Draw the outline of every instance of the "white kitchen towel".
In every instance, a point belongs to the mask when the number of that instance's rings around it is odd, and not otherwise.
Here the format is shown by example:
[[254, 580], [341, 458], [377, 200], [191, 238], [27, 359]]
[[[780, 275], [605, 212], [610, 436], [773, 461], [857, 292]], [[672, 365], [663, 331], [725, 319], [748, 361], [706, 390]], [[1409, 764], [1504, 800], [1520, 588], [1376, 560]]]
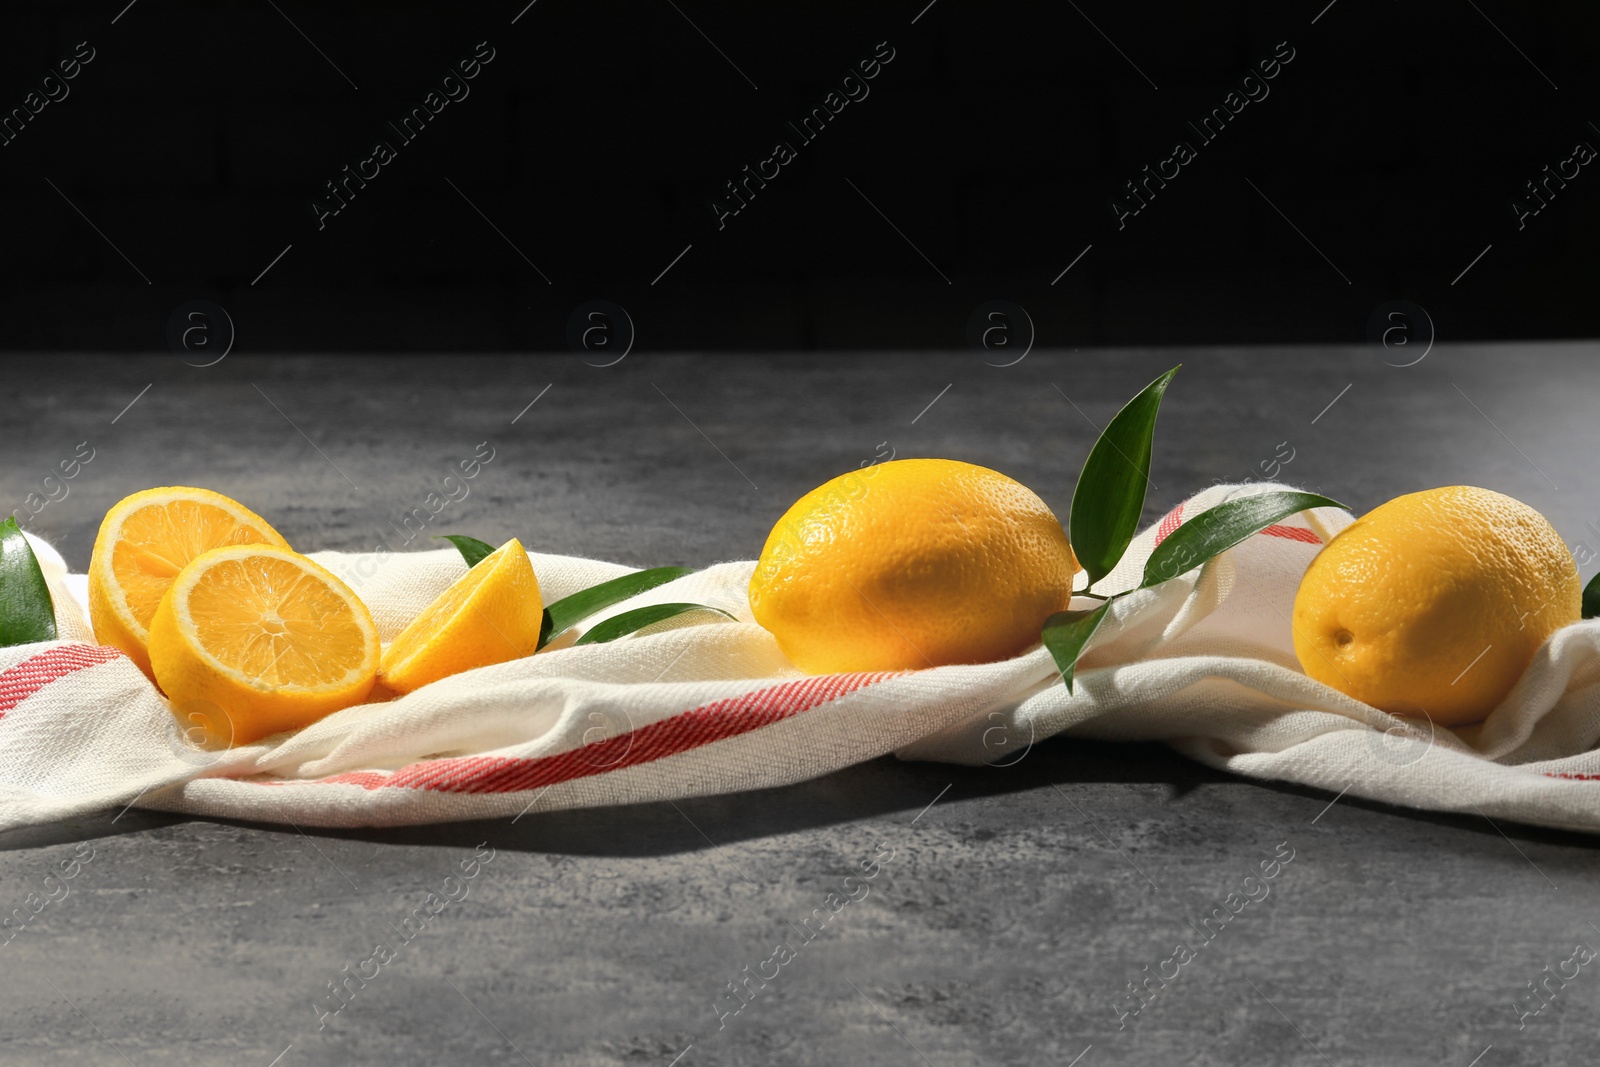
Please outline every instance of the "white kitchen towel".
[[[1424, 809], [1465, 812], [1550, 826], [1600, 832], [1600, 648], [1600, 621], [1571, 625], [1548, 640], [1516, 687], [1482, 726], [1453, 731], [1391, 717], [1307, 678], [1293, 656], [1289, 618], [1299, 578], [1322, 544], [1351, 520], [1332, 509], [1306, 513], [1269, 528], [1185, 576], [1117, 600], [1081, 663], [1069, 696], [1047, 651], [1038, 646], [1008, 661], [905, 672], [807, 676], [792, 666], [750, 613], [745, 591], [754, 562], [722, 563], [659, 587], [586, 622], [650, 603], [691, 600], [725, 608], [738, 622], [707, 612], [686, 615], [613, 643], [573, 648], [574, 631], [535, 656], [457, 675], [400, 698], [348, 708], [298, 732], [220, 753], [195, 748], [160, 693], [122, 654], [95, 644], [83, 614], [84, 583], [47, 544], [33, 542], [56, 597], [61, 641], [0, 649], [0, 829], [128, 805], [193, 814], [331, 827], [418, 824], [735, 792], [796, 782], [894, 751], [906, 759], [1005, 764], [1023, 758], [1029, 745], [1056, 734], [1111, 740], [1161, 740], [1214, 767]], [[403, 555], [314, 553], [367, 600], [385, 642], [466, 569], [453, 549]], [[1280, 485], [1214, 485], [1141, 533], [1105, 588], [1133, 588], [1153, 547], [1184, 520], [1222, 501]], [[548, 600], [627, 572], [617, 564], [534, 553], [530, 556]]]

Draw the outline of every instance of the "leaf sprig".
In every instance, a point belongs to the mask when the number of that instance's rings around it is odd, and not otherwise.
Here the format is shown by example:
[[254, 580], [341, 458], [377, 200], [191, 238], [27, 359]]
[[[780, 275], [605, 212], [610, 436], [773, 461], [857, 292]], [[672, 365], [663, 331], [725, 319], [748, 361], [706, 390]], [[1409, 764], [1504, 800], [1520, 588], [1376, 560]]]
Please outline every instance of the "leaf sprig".
[[1045, 621], [1040, 640], [1053, 656], [1068, 692], [1072, 692], [1075, 666], [1114, 602], [1129, 592], [1149, 588], [1184, 574], [1275, 523], [1301, 511], [1319, 507], [1346, 507], [1320, 494], [1278, 490], [1219, 504], [1185, 521], [1157, 546], [1146, 562], [1139, 586], [1107, 597], [1093, 592], [1093, 586], [1117, 568], [1135, 534], [1145, 501], [1156, 420], [1164, 393], [1180, 367], [1175, 367], [1156, 378], [1122, 408], [1099, 435], [1084, 464], [1072, 499], [1068, 537], [1089, 581], [1078, 593], [1103, 600], [1097, 607], [1058, 612]]
[[1590, 619], [1600, 616], [1600, 574], [1596, 574], [1582, 590], [1581, 605], [1581, 618]]
[[13, 515], [0, 524], [0, 648], [52, 640], [58, 637], [52, 598], [38, 561]]
[[604, 643], [633, 632], [651, 624], [692, 611], [702, 611], [715, 612], [733, 621], [734, 616], [723, 610], [705, 605], [690, 603], [667, 603], [636, 608], [613, 617], [594, 626], [575, 642], [576, 645]]

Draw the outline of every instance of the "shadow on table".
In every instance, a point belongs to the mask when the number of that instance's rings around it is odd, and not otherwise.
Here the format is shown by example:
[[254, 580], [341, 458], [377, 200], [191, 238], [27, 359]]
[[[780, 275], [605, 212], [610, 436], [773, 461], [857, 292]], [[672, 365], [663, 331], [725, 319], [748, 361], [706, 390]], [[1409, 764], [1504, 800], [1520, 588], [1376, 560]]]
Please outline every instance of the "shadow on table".
[[[1327, 804], [1331, 793], [1293, 784], [1242, 779], [1189, 760], [1161, 744], [1111, 743], [1059, 738], [1041, 743], [1014, 765], [976, 767], [881, 758], [802, 783], [734, 794], [599, 808], [535, 812], [519, 817], [388, 828], [328, 829], [236, 820], [209, 820], [265, 830], [393, 844], [462, 847], [488, 839], [498, 849], [570, 855], [653, 856], [692, 852], [745, 840], [887, 816], [904, 815], [913, 822], [936, 800], [942, 804], [1048, 788], [1098, 783], [1168, 785], [1173, 800], [1204, 784], [1234, 782]], [[174, 826], [196, 817], [128, 809], [119, 815], [108, 811], [44, 826], [20, 828], [0, 835], [0, 851], [33, 848]], [[1421, 811], [1345, 796], [1340, 805], [1483, 834], [1593, 849], [1600, 848], [1600, 837], [1466, 815]], [[1082, 817], [1066, 805], [1062, 818], [1070, 821]]]

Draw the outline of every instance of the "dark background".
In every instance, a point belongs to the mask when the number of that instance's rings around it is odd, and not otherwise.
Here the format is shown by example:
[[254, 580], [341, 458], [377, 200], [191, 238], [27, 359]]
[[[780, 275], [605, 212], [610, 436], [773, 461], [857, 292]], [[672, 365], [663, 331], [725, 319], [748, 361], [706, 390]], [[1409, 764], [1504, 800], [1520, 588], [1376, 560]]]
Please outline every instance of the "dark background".
[[[1402, 297], [1426, 308], [1442, 340], [1600, 335], [1595, 244], [1600, 178], [1584, 170], [1520, 232], [1508, 201], [1582, 139], [1598, 147], [1593, 5], [1472, 0], [1182, 4], [903, 2], [766, 5], [657, 0], [645, 3], [231, 3], [110, 0], [10, 7], [0, 45], [0, 109], [11, 109], [82, 40], [96, 56], [1, 154], [5, 345], [14, 350], [163, 351], [173, 309], [197, 297], [227, 308], [242, 351], [566, 351], [568, 318], [582, 302], [603, 298], [628, 309], [642, 350], [959, 348], [974, 308], [997, 297], [1027, 308], [1042, 346], [1361, 341], [1377, 307]], [[481, 40], [496, 50], [465, 98], [446, 109], [399, 156], [320, 232], [309, 203]], [[1214, 143], [1202, 146], [1186, 129], [1282, 40], [1296, 55]], [[882, 40], [896, 56], [812, 145], [787, 130]], [[1121, 231], [1107, 201], [1185, 136], [1199, 156]], [[720, 232], [707, 201], [784, 137], [799, 156]]]

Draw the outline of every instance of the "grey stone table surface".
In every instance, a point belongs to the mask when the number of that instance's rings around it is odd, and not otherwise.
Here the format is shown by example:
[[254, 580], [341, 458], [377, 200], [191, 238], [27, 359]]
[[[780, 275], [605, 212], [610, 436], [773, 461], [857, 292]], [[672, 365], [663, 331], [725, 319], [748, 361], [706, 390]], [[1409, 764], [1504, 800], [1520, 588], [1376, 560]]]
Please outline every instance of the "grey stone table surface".
[[[1464, 816], [1424, 814], [1214, 773], [1157, 746], [1054, 741], [1004, 769], [879, 760], [794, 787], [665, 804], [405, 829], [340, 833], [116, 811], [0, 835], [0, 912], [11, 912], [62, 862], [80, 861], [68, 890], [0, 947], [0, 1064], [640, 1064], [889, 1064], [1505, 1065], [1591, 1063], [1600, 971], [1584, 966], [1537, 1016], [1513, 1007], [1580, 943], [1600, 946], [1600, 841]], [[1147, 518], [1207, 483], [1269, 472], [1366, 509], [1402, 492], [1455, 482], [1488, 485], [1540, 508], [1581, 556], [1599, 545], [1600, 345], [1437, 347], [1412, 367], [1386, 366], [1370, 348], [1037, 352], [1003, 369], [966, 352], [744, 357], [635, 354], [608, 368], [564, 357], [231, 357], [205, 369], [169, 356], [10, 356], [5, 361], [0, 508], [19, 508], [57, 462], [88, 441], [95, 458], [27, 524], [83, 568], [102, 512], [126, 493], [161, 483], [213, 486], [265, 513], [297, 547], [365, 549], [486, 440], [496, 456], [440, 528], [634, 564], [701, 564], [754, 556], [774, 519], [803, 491], [878, 454], [951, 456], [999, 468], [1033, 487], [1065, 518], [1076, 473], [1097, 427], [1146, 381], [1181, 360], [1158, 430]], [[1264, 900], [1247, 908], [1136, 1016], [1118, 1023], [1127, 984], [1157, 971], [1206, 914], [1276, 849], [1294, 852]], [[484, 842], [481, 873], [334, 1016], [314, 1007]], [[885, 855], [881, 875], [745, 1002], [730, 996], [863, 860]]]

